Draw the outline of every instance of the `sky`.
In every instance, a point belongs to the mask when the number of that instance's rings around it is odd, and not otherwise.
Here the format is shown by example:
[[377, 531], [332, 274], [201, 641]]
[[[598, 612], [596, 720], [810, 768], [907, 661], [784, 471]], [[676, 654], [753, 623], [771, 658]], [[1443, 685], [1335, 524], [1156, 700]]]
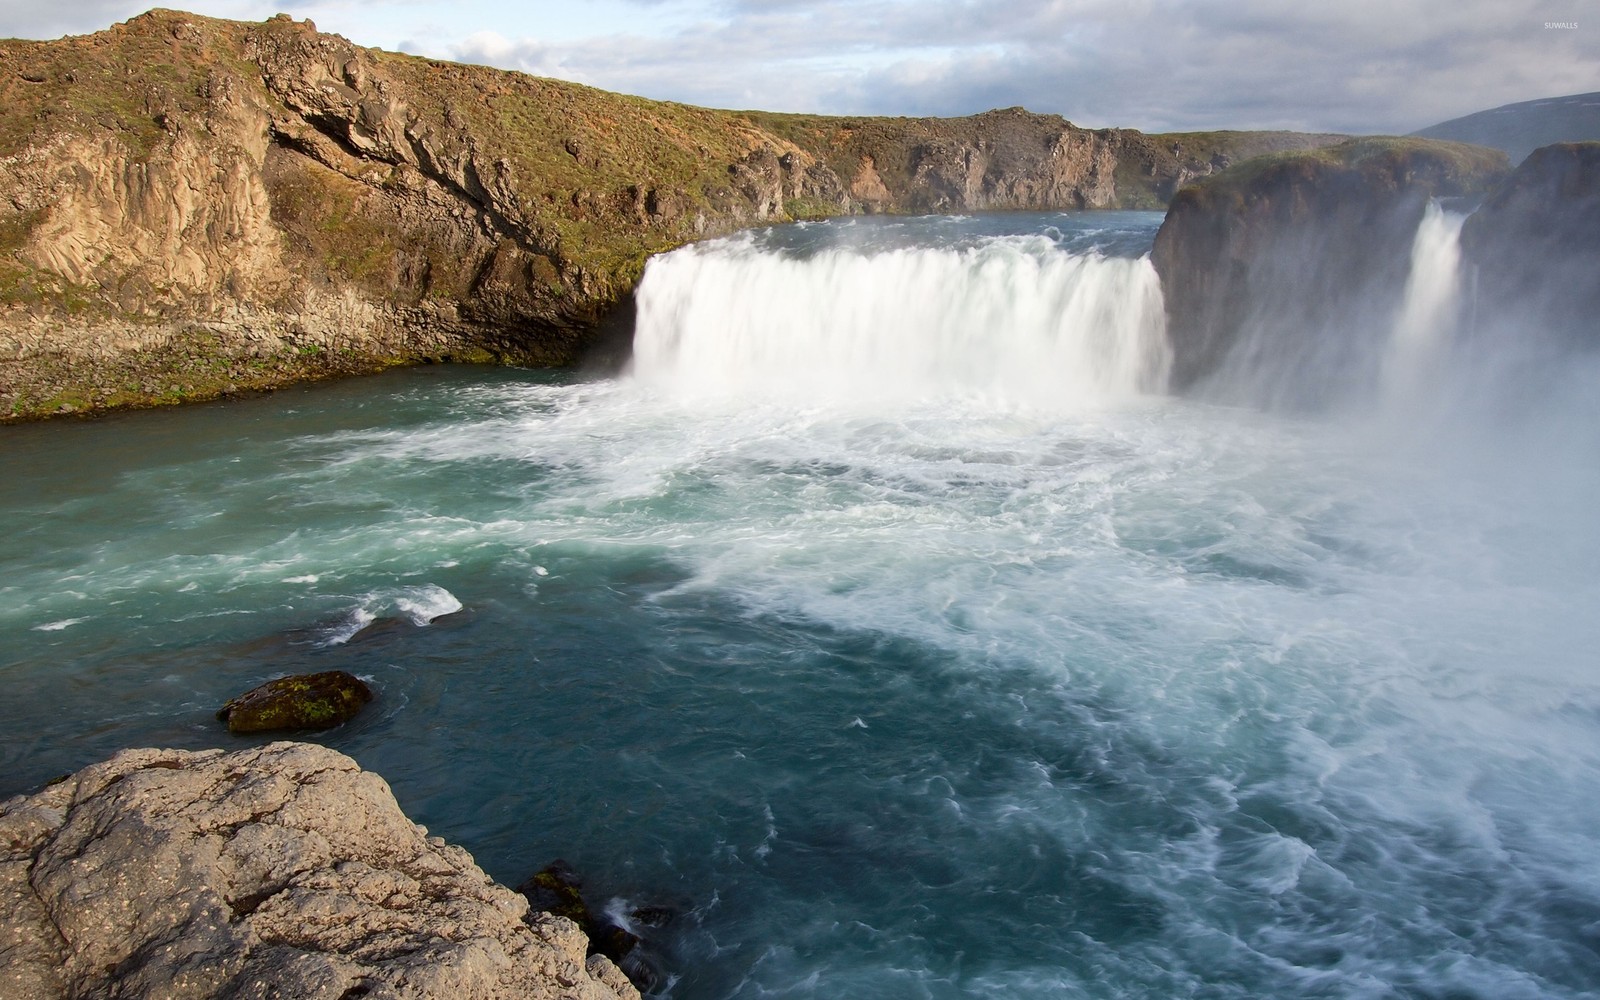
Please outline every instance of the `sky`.
[[[261, 21], [281, 11], [364, 45], [557, 77], [615, 91], [712, 107], [856, 115], [953, 116], [1012, 106], [1061, 115], [1080, 125], [1166, 131], [1229, 128], [1400, 134], [1468, 113], [1523, 100], [1600, 91], [1600, 8], [1590, 0], [1344, 0], [1304, 3], [1282, 0], [538, 0], [168, 0], [192, 13]], [[0, 37], [49, 38], [96, 31], [148, 9], [150, 0], [0, 0]]]

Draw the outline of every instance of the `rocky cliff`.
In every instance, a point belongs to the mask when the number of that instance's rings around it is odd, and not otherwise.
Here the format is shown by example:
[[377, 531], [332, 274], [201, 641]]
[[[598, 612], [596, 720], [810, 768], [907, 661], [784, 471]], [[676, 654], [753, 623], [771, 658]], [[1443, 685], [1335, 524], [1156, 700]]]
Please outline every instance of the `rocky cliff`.
[[10, 1000], [64, 1000], [68, 997], [253, 998], [459, 998], [475, 1000], [638, 1000], [638, 992], [606, 957], [585, 955], [588, 942], [568, 918], [529, 913], [526, 898], [490, 881], [466, 853], [406, 820], [384, 782], [339, 753], [307, 744], [279, 743], [243, 752], [129, 750], [31, 795], [0, 803], [0, 994]]
[[1554, 144], [1534, 151], [1464, 224], [1461, 236], [1463, 259], [1471, 268], [1477, 324], [1483, 334], [1525, 340], [1542, 339], [1560, 348], [1574, 344], [1600, 348], [1600, 142]]
[[1412, 241], [1429, 198], [1479, 197], [1509, 172], [1504, 152], [1421, 139], [1371, 138], [1310, 151], [1260, 157], [1179, 191], [1154, 242], [1153, 261], [1161, 278], [1174, 357], [1171, 387], [1229, 401], [1281, 406], [1319, 406], [1364, 381], [1383, 354], [1377, 348], [1404, 290]]
[[501, 360], [540, 365], [574, 364], [616, 323], [626, 343], [629, 295], [648, 255], [688, 241], [758, 223], [841, 213], [1157, 205], [1176, 185], [1262, 149], [1323, 144], [1333, 137], [1229, 132], [1156, 137], [1124, 130], [1091, 131], [1017, 109], [958, 119], [837, 119], [713, 111], [611, 94], [568, 83], [366, 49], [283, 16], [252, 25], [156, 10], [99, 34], [50, 42], [0, 42], [0, 404], [0, 420], [90, 408], [180, 401], [325, 374], [430, 359]]

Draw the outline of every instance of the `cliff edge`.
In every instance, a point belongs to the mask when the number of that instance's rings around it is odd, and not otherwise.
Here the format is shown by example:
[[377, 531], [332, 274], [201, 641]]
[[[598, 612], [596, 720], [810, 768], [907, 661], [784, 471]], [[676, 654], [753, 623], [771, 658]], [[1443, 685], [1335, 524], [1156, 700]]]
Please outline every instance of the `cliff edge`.
[[529, 915], [526, 898], [492, 882], [465, 853], [406, 819], [383, 780], [335, 751], [307, 744], [277, 743], [243, 752], [130, 749], [36, 793], [0, 803], [0, 994], [12, 1000], [53, 1000], [89, 996], [161, 997], [176, 1000], [236, 998], [462, 998], [466, 1000], [638, 1000], [639, 993], [607, 958], [585, 955], [588, 941], [570, 920], [548, 914]]
[[1382, 352], [1378, 348], [1404, 291], [1415, 234], [1429, 199], [1480, 198], [1508, 175], [1509, 165], [1502, 151], [1434, 140], [1374, 136], [1320, 149], [1257, 158], [1186, 187], [1175, 196], [1156, 238], [1151, 259], [1161, 278], [1173, 355], [1171, 388], [1226, 402], [1315, 409], [1371, 381]]
[[0, 41], [0, 335], [0, 420], [110, 407], [171, 403], [331, 374], [433, 359], [568, 365], [631, 333], [630, 296], [648, 255], [697, 239], [760, 223], [852, 213], [1159, 206], [1178, 185], [1260, 151], [1320, 145], [1336, 138], [1282, 133], [1201, 133], [1164, 137], [1123, 130], [1083, 130], [1060, 118], [1013, 109], [958, 119], [838, 119], [709, 110], [608, 93], [569, 83], [367, 49], [283, 15], [251, 25], [159, 9], [93, 35], [48, 42]]
[[1510, 337], [1526, 342], [1541, 337], [1559, 346], [1600, 347], [1600, 142], [1558, 143], [1535, 150], [1465, 223], [1461, 235], [1463, 260], [1472, 267], [1480, 335]]

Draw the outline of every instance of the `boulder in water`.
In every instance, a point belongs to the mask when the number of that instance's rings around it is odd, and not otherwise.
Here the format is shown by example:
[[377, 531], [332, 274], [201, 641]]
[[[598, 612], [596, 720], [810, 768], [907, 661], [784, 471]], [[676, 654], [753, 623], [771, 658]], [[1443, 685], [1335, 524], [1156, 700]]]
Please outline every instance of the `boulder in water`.
[[344, 671], [327, 671], [313, 674], [294, 675], [269, 681], [226, 703], [217, 713], [217, 719], [227, 722], [230, 732], [241, 733], [280, 730], [319, 730], [339, 725], [354, 717], [373, 696], [370, 688], [358, 678]]

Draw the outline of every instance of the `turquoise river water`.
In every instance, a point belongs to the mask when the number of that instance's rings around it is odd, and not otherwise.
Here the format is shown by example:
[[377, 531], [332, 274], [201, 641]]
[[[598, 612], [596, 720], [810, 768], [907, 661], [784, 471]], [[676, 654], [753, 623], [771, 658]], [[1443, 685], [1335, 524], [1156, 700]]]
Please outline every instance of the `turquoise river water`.
[[344, 668], [370, 679], [379, 697], [359, 719], [319, 738], [387, 777], [405, 810], [509, 884], [564, 856], [613, 912], [663, 904], [677, 916], [644, 935], [671, 998], [1579, 998], [1600, 992], [1600, 430], [1592, 370], [1570, 363], [1533, 388], [1496, 381], [1507, 366], [1456, 357], [1433, 315], [1453, 300], [1450, 218], [1434, 211], [1419, 233], [1417, 279], [1376, 384], [1355, 405], [1298, 415], [1168, 396], [1160, 293], [1146, 254], [1160, 216], [1130, 213], [884, 221], [790, 227], [687, 249], [653, 261], [642, 286], [634, 366], [616, 377], [431, 367], [186, 409], [0, 429], [0, 796], [26, 791], [126, 746], [243, 747], [211, 717], [225, 699], [279, 673]]

